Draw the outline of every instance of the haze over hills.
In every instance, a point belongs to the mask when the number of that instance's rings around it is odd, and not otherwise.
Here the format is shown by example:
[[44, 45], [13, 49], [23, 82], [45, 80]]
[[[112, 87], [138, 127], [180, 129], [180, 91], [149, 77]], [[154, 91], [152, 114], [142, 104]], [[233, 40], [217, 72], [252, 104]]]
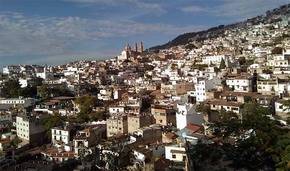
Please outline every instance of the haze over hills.
[[172, 40], [167, 43], [149, 48], [150, 51], [154, 51], [164, 49], [170, 48], [176, 46], [189, 44], [194, 41], [201, 41], [210, 38], [215, 38], [219, 36], [224, 35], [224, 32], [229, 29], [240, 28], [244, 28], [250, 26], [257, 25], [261, 23], [266, 24], [279, 21], [282, 20], [282, 17], [290, 17], [290, 4], [286, 4], [286, 5], [281, 6], [272, 10], [267, 11], [265, 14], [254, 17], [237, 23], [226, 25], [221, 25], [204, 30], [196, 32], [185, 33], [176, 37], [176, 38]]

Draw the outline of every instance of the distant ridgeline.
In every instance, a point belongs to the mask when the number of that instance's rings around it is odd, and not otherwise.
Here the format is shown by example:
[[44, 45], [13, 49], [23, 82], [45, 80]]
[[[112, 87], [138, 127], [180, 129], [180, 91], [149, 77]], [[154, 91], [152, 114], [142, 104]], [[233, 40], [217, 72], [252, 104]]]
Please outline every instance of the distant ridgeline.
[[150, 51], [157, 51], [163, 49], [171, 48], [172, 47], [181, 45], [185, 45], [193, 41], [202, 41], [211, 38], [215, 38], [221, 35], [223, 35], [226, 30], [236, 28], [244, 28], [248, 26], [255, 25], [262, 23], [266, 24], [280, 21], [284, 18], [290, 18], [290, 4], [287, 4], [275, 9], [267, 11], [265, 15], [260, 15], [256, 17], [254, 17], [245, 21], [240, 22], [228, 25], [220, 25], [216, 27], [211, 28], [207, 30], [195, 32], [187, 33], [180, 35], [171, 41], [165, 44], [149, 48]]

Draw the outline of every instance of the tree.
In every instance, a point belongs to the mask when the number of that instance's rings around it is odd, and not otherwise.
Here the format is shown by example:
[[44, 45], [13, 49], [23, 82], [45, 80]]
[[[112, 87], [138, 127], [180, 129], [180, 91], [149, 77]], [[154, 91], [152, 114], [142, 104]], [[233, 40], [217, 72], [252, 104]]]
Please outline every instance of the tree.
[[279, 47], [276, 47], [272, 49], [271, 52], [273, 54], [282, 54], [283, 52], [283, 48]]
[[171, 65], [171, 70], [176, 70], [178, 67], [178, 65], [174, 63], [172, 64]]
[[37, 87], [37, 95], [43, 99], [45, 99], [43, 100], [47, 99], [51, 97], [51, 93], [48, 85], [44, 84], [46, 85], [44, 85]]
[[21, 143], [21, 140], [17, 137], [15, 137], [10, 143], [10, 144], [13, 148], [17, 148], [19, 143]]
[[73, 94], [69, 91], [65, 85], [59, 85], [53, 86], [45, 84], [42, 85], [37, 87], [37, 95], [43, 99], [44, 100], [48, 99], [52, 97], [65, 96], [73, 96]]
[[225, 61], [222, 57], [222, 59], [220, 63], [219, 69], [225, 69], [226, 67]]
[[244, 57], [240, 57], [239, 56], [238, 61], [241, 66], [245, 64], [246, 62], [246, 58]]
[[285, 106], [284, 111], [290, 110], [290, 100], [285, 100], [285, 102], [284, 100], [282, 104], [283, 106], [284, 108]]
[[272, 152], [273, 160], [275, 161], [277, 170], [289, 170], [290, 168], [290, 148], [290, 133], [286, 133], [278, 136], [278, 140], [277, 143], [270, 148], [268, 150]]
[[95, 119], [99, 119], [104, 118], [105, 114], [104, 112], [97, 112], [93, 111], [93, 108], [98, 106], [102, 106], [104, 104], [94, 96], [80, 96], [82, 97], [78, 97], [75, 101], [77, 105], [78, 103], [80, 110], [80, 111], [78, 114], [78, 119], [81, 123], [82, 122]]
[[44, 127], [47, 132], [47, 136], [50, 140], [51, 136], [50, 138], [51, 132], [51, 128], [62, 125], [63, 123], [64, 117], [63, 117], [58, 113], [56, 113], [52, 115], [49, 115], [49, 117], [43, 119], [42, 122], [42, 123]]
[[201, 112], [206, 114], [210, 113], [210, 109], [209, 105], [204, 104], [206, 103], [202, 103], [196, 106], [196, 110], [197, 112]]
[[19, 90], [19, 96], [26, 97], [35, 97], [37, 94], [37, 87], [34, 86], [30, 86], [29, 84], [29, 86], [22, 88]]
[[91, 113], [93, 109], [94, 106], [96, 106], [97, 100], [97, 98], [93, 96], [82, 96], [80, 97], [79, 97], [74, 101], [78, 104], [80, 108], [80, 113]]
[[[238, 117], [233, 113], [222, 111], [219, 113], [221, 114], [220, 119], [216, 122], [211, 124], [210, 127], [214, 131], [214, 135], [216, 140], [215, 143], [209, 144], [200, 144], [189, 148], [189, 152], [195, 155], [191, 155], [190, 160], [197, 169], [197, 170], [204, 169], [199, 167], [219, 166], [223, 163], [231, 163], [223, 166], [230, 170], [232, 169], [259, 170], [272, 170], [280, 168], [287, 171], [290, 167], [290, 134], [288, 130], [279, 126], [275, 120], [272, 120], [267, 116], [272, 113], [266, 108], [260, 106], [256, 103], [250, 102], [243, 105], [240, 113], [241, 117]], [[220, 149], [213, 156], [211, 152], [216, 149]], [[215, 156], [219, 156], [221, 160], [216, 160]], [[215, 161], [216, 163], [212, 163], [209, 161]], [[206, 159], [202, 157], [206, 155]], [[207, 168], [204, 170], [212, 170]]]
[[1, 96], [3, 97], [10, 98], [14, 98], [19, 97], [19, 91], [21, 87], [18, 81], [19, 80], [13, 79], [9, 79], [8, 81], [4, 82], [1, 90]]

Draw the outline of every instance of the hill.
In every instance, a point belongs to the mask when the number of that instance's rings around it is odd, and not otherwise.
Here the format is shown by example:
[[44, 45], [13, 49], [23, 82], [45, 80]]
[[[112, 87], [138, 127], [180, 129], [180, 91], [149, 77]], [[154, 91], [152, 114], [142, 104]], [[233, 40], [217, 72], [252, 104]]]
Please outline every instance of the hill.
[[264, 15], [262, 15], [248, 19], [245, 21], [240, 22], [228, 25], [222, 25], [215, 27], [211, 28], [207, 30], [195, 32], [186, 33], [178, 36], [174, 39], [165, 44], [149, 48], [150, 51], [154, 51], [163, 49], [167, 49], [171, 47], [183, 45], [185, 45], [193, 41], [201, 41], [210, 38], [214, 38], [223, 34], [226, 30], [236, 28], [242, 28], [263, 23], [265, 24], [270, 23], [276, 22], [280, 20], [282, 16], [286, 16], [290, 17], [290, 4], [287, 4], [275, 9], [267, 11]]

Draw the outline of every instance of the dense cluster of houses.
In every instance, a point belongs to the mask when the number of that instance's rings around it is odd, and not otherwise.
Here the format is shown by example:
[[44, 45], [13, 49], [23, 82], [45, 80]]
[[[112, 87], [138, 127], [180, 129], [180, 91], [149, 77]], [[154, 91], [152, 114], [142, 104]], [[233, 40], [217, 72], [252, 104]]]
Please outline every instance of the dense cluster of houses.
[[[251, 101], [270, 109], [273, 117], [281, 122], [287, 120], [290, 109], [283, 105], [285, 101], [289, 100], [290, 84], [290, 42], [289, 16], [270, 24], [255, 24], [242, 28], [232, 28], [225, 31], [225, 35], [207, 39], [202, 41], [194, 40], [190, 43], [196, 47], [190, 50], [184, 45], [176, 46], [156, 52], [144, 51], [143, 42], [133, 48], [127, 45], [118, 57], [102, 61], [79, 61], [57, 66], [19, 65], [7, 66], [3, 68], [3, 74], [10, 78], [17, 78], [22, 88], [30, 86], [36, 77], [41, 78], [43, 84], [49, 87], [60, 86], [71, 92], [71, 96], [55, 96], [52, 92], [44, 101], [40, 96], [27, 98], [0, 98], [0, 127], [3, 131], [0, 143], [0, 150], [4, 151], [12, 149], [11, 145], [17, 137], [21, 143], [17, 143], [16, 148], [46, 147], [39, 150], [44, 160], [60, 163], [71, 159], [82, 160], [87, 156], [94, 156], [97, 167], [111, 170], [116, 165], [132, 170], [139, 168], [150, 170], [163, 170], [167, 168], [182, 169], [186, 170], [188, 161], [187, 152], [188, 144], [195, 144], [200, 140], [204, 142], [212, 142], [210, 133], [207, 129], [208, 124], [217, 120], [220, 110], [229, 111], [240, 114], [244, 103]], [[104, 111], [107, 119], [78, 123], [66, 121], [56, 127], [46, 130], [42, 121], [50, 116], [58, 114], [63, 117], [75, 117], [81, 112], [80, 105], [76, 103], [76, 99], [82, 96], [94, 96], [97, 100], [102, 102], [102, 106], [93, 106], [93, 111]], [[50, 142], [46, 142], [43, 137], [49, 132]], [[200, 110], [201, 105], [207, 106], [209, 110]], [[8, 80], [2, 79], [1, 84]], [[279, 42], [275, 41], [283, 36]]]

